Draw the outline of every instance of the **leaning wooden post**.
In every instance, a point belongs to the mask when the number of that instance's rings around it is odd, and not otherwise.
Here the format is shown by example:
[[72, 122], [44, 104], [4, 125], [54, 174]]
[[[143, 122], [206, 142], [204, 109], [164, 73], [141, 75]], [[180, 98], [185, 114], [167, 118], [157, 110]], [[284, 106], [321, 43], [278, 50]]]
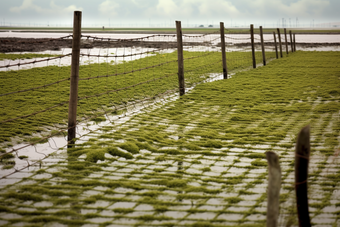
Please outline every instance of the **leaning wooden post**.
[[288, 48], [287, 34], [286, 28], [284, 28], [285, 42], [286, 50], [286, 54], [288, 54], [289, 53]]
[[276, 54], [276, 55], [277, 60], [279, 57], [278, 56], [278, 52], [277, 43], [276, 36], [275, 32], [273, 32], [274, 42]]
[[292, 31], [290, 29], [289, 33], [290, 37], [291, 51], [292, 52], [294, 52], [293, 43], [292, 35]]
[[256, 68], [256, 64], [255, 53], [254, 38], [254, 27], [252, 23], [250, 26], [251, 40], [252, 52], [253, 68]]
[[279, 209], [280, 203], [279, 203], [281, 184], [281, 169], [280, 167], [278, 155], [276, 153], [269, 151], [270, 152], [266, 152], [266, 156], [268, 163], [268, 185], [267, 196], [268, 200], [267, 205], [267, 227], [274, 227], [278, 226]]
[[222, 22], [220, 22], [220, 27], [221, 43], [222, 58], [223, 66], [223, 78], [226, 79], [228, 78], [227, 74], [227, 70], [226, 55], [225, 37], [224, 27], [224, 23]]
[[263, 32], [262, 26], [258, 27], [260, 28], [260, 32], [261, 46], [262, 51], [263, 65], [266, 66], [266, 62], [265, 51], [264, 45]]
[[82, 11], [74, 11], [73, 35], [72, 48], [71, 70], [70, 85], [69, 107], [68, 116], [68, 146], [71, 147], [75, 143], [74, 139], [76, 138], [77, 108], [78, 94], [79, 69], [80, 46], [81, 34], [81, 27]]
[[294, 42], [294, 52], [296, 52], [296, 38], [295, 40], [296, 36], [295, 38], [295, 32], [293, 36]]
[[177, 43], [178, 61], [178, 74], [179, 86], [179, 90], [180, 96], [184, 95], [185, 94], [185, 90], [184, 73], [184, 69], [183, 50], [183, 45], [182, 36], [181, 21], [176, 21], [177, 39]]
[[279, 43], [280, 53], [281, 59], [283, 56], [282, 50], [282, 46], [281, 37], [280, 30], [281, 29], [277, 28]]
[[300, 132], [298, 136], [296, 147], [295, 158], [295, 184], [296, 196], [297, 210], [299, 221], [299, 227], [306, 227], [311, 226], [309, 214], [308, 201], [308, 194], [307, 196], [308, 188], [307, 184], [308, 174], [308, 168], [310, 153], [310, 127], [306, 125]]

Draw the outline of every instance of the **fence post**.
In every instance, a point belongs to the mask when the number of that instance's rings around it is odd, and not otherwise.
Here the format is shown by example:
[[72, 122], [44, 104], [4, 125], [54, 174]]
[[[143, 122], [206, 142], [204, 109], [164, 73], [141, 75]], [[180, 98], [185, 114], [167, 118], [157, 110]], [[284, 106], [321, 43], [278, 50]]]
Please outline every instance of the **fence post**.
[[293, 34], [294, 44], [294, 52], [296, 52], [296, 44], [295, 33]]
[[268, 163], [268, 187], [267, 194], [267, 227], [274, 227], [278, 226], [279, 208], [280, 203], [279, 202], [281, 183], [281, 169], [280, 167], [278, 155], [276, 153], [269, 151], [270, 152], [266, 152], [266, 156]]
[[81, 33], [81, 27], [82, 11], [74, 11], [73, 35], [72, 48], [71, 70], [70, 85], [69, 107], [68, 114], [68, 146], [71, 147], [75, 142], [74, 140], [76, 136], [77, 110], [78, 92], [79, 70], [80, 45]]
[[288, 51], [288, 46], [287, 37], [287, 33], [286, 28], [284, 28], [285, 42], [286, 50], [286, 54], [290, 53]]
[[276, 36], [275, 32], [273, 32], [274, 42], [276, 54], [276, 55], [277, 60], [279, 57], [278, 56], [278, 52], [277, 43]]
[[292, 35], [292, 31], [291, 30], [289, 31], [290, 37], [291, 51], [292, 52], [294, 52], [293, 43]]
[[263, 32], [262, 26], [258, 27], [260, 28], [260, 33], [261, 43], [262, 55], [263, 61], [263, 65], [266, 66], [266, 62], [265, 51], [264, 45]]
[[308, 168], [310, 153], [310, 127], [306, 125], [300, 132], [298, 136], [296, 147], [295, 160], [295, 184], [296, 196], [297, 210], [299, 221], [299, 227], [306, 227], [311, 226], [309, 214], [308, 201], [308, 194], [307, 196], [308, 188], [307, 184], [308, 174]]
[[281, 37], [280, 30], [281, 29], [277, 28], [279, 43], [280, 53], [281, 59], [283, 56], [282, 50], [282, 46]]
[[227, 79], [228, 78], [227, 73], [228, 73], [227, 71], [226, 54], [225, 48], [226, 50], [225, 44], [225, 40], [224, 23], [222, 22], [220, 22], [220, 27], [221, 43], [222, 58], [223, 66], [223, 75], [224, 79]]
[[251, 39], [252, 51], [253, 69], [254, 68], [256, 68], [256, 64], [255, 53], [254, 38], [254, 27], [252, 23], [250, 26]]
[[181, 25], [181, 21], [176, 21], [177, 40], [178, 61], [178, 74], [179, 86], [179, 90], [180, 96], [184, 95], [185, 93], [185, 89], [184, 74], [183, 49], [182, 32]]

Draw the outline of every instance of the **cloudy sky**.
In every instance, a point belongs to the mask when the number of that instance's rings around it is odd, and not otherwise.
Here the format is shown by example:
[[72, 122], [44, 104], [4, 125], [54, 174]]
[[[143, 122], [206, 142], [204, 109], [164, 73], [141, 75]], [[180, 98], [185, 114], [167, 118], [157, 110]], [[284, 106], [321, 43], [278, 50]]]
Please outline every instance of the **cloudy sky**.
[[73, 11], [78, 10], [83, 11], [83, 26], [97, 25], [114, 26], [175, 26], [175, 20], [181, 20], [183, 26], [191, 26], [199, 24], [217, 24], [222, 20], [226, 25], [259, 24], [266, 26], [272, 25], [277, 26], [285, 17], [285, 23], [292, 26], [296, 24], [298, 18], [298, 24], [304, 24], [309, 25], [314, 21], [315, 24], [329, 22], [339, 22], [340, 18], [339, 14], [340, 4], [340, 0], [1, 0], [0, 5], [1, 25], [36, 24], [53, 26], [72, 25]]

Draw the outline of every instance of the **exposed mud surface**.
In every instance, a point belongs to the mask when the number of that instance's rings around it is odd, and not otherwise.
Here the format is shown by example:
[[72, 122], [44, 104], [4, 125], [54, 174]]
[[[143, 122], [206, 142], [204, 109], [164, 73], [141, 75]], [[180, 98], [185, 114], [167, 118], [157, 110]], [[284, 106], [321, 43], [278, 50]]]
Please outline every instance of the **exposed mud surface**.
[[[72, 39], [65, 39], [33, 38], [0, 38], [0, 53], [17, 52], [37, 52], [49, 50], [59, 50], [63, 48], [72, 48]], [[140, 41], [124, 40], [112, 41], [90, 40], [81, 40], [81, 48], [106, 48], [133, 47], [156, 48], [177, 48], [177, 42], [159, 41]], [[183, 45], [186, 46], [201, 46], [205, 44], [199, 42], [184, 42]]]

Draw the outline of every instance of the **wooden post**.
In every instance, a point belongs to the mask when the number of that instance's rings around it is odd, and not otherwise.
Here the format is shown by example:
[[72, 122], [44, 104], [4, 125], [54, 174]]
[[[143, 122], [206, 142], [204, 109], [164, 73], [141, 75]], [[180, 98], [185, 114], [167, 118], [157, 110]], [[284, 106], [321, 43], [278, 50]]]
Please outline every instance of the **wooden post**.
[[296, 36], [295, 38], [295, 32], [293, 36], [294, 42], [294, 52], [296, 52], [296, 38], [295, 40]]
[[226, 79], [228, 78], [227, 74], [227, 70], [226, 55], [225, 39], [224, 24], [223, 22], [220, 22], [220, 27], [221, 43], [222, 58], [223, 68], [223, 78]]
[[71, 70], [70, 85], [69, 107], [68, 116], [68, 146], [71, 147], [75, 143], [74, 139], [76, 138], [76, 134], [77, 112], [78, 91], [79, 71], [79, 67], [80, 47], [81, 31], [81, 27], [82, 11], [74, 11], [73, 35], [72, 48]]
[[286, 50], [286, 54], [290, 53], [288, 51], [288, 46], [287, 37], [287, 33], [286, 28], [284, 28], [285, 42]]
[[308, 189], [307, 185], [308, 173], [308, 168], [310, 153], [310, 127], [306, 125], [300, 132], [298, 136], [296, 147], [295, 158], [295, 186], [296, 194], [297, 210], [299, 221], [299, 227], [307, 227], [311, 226], [309, 214], [308, 201], [308, 194], [307, 196]]
[[277, 60], [279, 57], [278, 56], [278, 52], [277, 43], [276, 36], [275, 32], [273, 32], [274, 42], [276, 54], [276, 55]]
[[178, 60], [178, 74], [179, 86], [179, 90], [180, 96], [184, 95], [185, 93], [185, 89], [184, 74], [183, 49], [182, 32], [181, 25], [181, 21], [176, 21], [177, 38], [177, 42]]
[[258, 27], [260, 28], [260, 32], [261, 46], [262, 51], [263, 65], [266, 66], [266, 62], [265, 51], [264, 45], [263, 32], [262, 26]]
[[290, 37], [291, 51], [292, 52], [294, 52], [293, 43], [292, 35], [292, 31], [290, 29], [289, 33]]
[[282, 46], [281, 37], [280, 30], [281, 29], [277, 28], [279, 43], [280, 53], [281, 59], [283, 56]]
[[280, 195], [281, 181], [281, 169], [280, 167], [278, 155], [276, 153], [269, 151], [270, 152], [266, 152], [266, 156], [268, 163], [268, 185], [267, 196], [268, 200], [267, 205], [267, 227], [278, 227], [279, 207], [280, 203], [279, 202]]
[[254, 38], [254, 27], [252, 23], [250, 26], [251, 39], [252, 51], [253, 69], [254, 68], [256, 68], [256, 64], [255, 53]]

